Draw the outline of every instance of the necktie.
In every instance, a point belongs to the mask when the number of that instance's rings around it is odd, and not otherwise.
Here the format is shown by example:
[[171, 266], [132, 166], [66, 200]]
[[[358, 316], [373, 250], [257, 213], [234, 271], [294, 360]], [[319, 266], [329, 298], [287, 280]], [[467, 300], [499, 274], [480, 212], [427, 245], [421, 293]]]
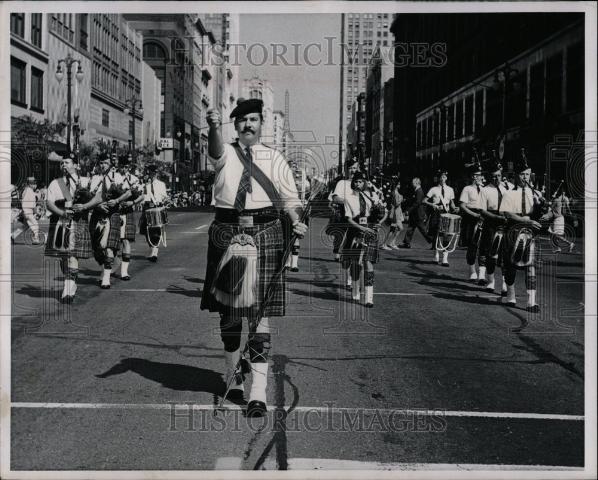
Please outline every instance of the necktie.
[[[247, 192], [252, 193], [251, 180], [251, 176], [249, 170], [246, 168], [244, 168], [239, 184], [236, 196], [234, 207], [238, 212], [242, 211], [245, 207], [245, 203]], [[252, 155], [251, 150], [248, 146], [245, 150], [246, 157], [250, 164], [252, 163]]]
[[363, 198], [363, 194], [359, 193], [360, 214], [360, 217], [362, 217], [366, 215], [366, 202], [364, 196]]
[[480, 186], [478, 185], [476, 185], [478, 196], [480, 193]]
[[497, 210], [500, 210], [500, 206], [502, 201], [502, 194], [498, 185], [496, 186], [498, 197], [498, 205]]
[[442, 185], [441, 188], [441, 195], [442, 199], [444, 199], [445, 193], [444, 187]]
[[527, 213], [526, 208], [526, 191], [525, 186], [522, 187], [521, 200], [521, 206], [522, 214], [524, 217]]

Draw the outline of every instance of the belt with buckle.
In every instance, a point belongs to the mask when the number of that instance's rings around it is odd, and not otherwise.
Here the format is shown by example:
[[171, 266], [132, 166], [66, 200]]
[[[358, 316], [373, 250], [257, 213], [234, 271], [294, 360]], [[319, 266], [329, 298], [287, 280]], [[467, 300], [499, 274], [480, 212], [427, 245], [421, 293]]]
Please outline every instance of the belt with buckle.
[[251, 210], [244, 210], [240, 212], [236, 210], [232, 209], [216, 208], [216, 215], [215, 220], [224, 223], [233, 223], [243, 225], [265, 224], [279, 219], [279, 213], [274, 207], [267, 207], [266, 208]]

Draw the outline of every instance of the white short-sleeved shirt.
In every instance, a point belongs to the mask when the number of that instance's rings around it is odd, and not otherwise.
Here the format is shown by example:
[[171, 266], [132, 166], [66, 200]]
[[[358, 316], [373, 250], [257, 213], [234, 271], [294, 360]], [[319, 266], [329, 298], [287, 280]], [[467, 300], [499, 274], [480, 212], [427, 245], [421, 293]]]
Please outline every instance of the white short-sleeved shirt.
[[[360, 203], [359, 199], [360, 193], [356, 191], [352, 190], [346, 196], [344, 200], [345, 216], [349, 218], [353, 218], [360, 215]], [[369, 217], [371, 212], [372, 205], [375, 204], [380, 203], [380, 199], [376, 192], [370, 191], [363, 195], [365, 202], [366, 209], [365, 210], [365, 217]]]
[[155, 177], [154, 179], [147, 183], [144, 188], [145, 197], [144, 200], [158, 205], [163, 203], [168, 197], [167, 189], [165, 183]]
[[482, 188], [480, 196], [480, 208], [484, 210], [497, 211], [499, 210], [499, 197], [498, 190], [499, 188], [503, 199], [500, 203], [504, 200], [504, 196], [507, 191], [502, 182], [497, 188], [495, 185], [489, 184], [483, 188]]
[[426, 196], [432, 203], [436, 205], [440, 204], [444, 205], [445, 209], [448, 210], [450, 206], [450, 201], [455, 199], [455, 196], [453, 188], [447, 185], [444, 186], [444, 194], [442, 193], [443, 188], [439, 185], [430, 188]]
[[[466, 207], [478, 209], [482, 208], [481, 205], [481, 192], [482, 188], [475, 185], [468, 185], [463, 188], [461, 193], [459, 201], [465, 204]], [[479, 192], [477, 191], [479, 187]]]
[[332, 200], [336, 194], [340, 199], [344, 201], [347, 196], [353, 193], [351, 186], [351, 180], [343, 179], [338, 181], [333, 192], [332, 192], [328, 200]]
[[[253, 161], [271, 181], [277, 190], [286, 208], [292, 208], [301, 206], [293, 173], [286, 160], [281, 153], [260, 143], [250, 147]], [[208, 157], [216, 170], [214, 186], [213, 204], [218, 208], [225, 208], [230, 209], [234, 208], [237, 192], [244, 168], [232, 144], [224, 144], [224, 154], [218, 159]], [[252, 175], [251, 182], [252, 191], [247, 193], [245, 201], [245, 210], [259, 209], [272, 206], [272, 202], [265, 191]]]
[[[83, 188], [88, 188], [90, 181], [88, 177], [79, 177], [76, 173], [73, 177], [73, 181], [69, 179], [68, 183], [66, 177], [62, 177], [65, 183], [71, 194], [71, 198], [73, 198], [78, 184]], [[61, 189], [57, 178], [49, 184], [47, 191], [47, 200], [56, 203], [57, 201], [66, 200]]]
[[127, 190], [129, 190], [135, 186], [140, 184], [140, 181], [138, 177], [130, 173], [126, 173], [125, 175], [122, 175], [122, 183], [123, 187]]
[[[117, 172], [111, 171], [105, 177], [106, 178], [105, 183], [107, 189], [109, 189], [112, 184], [119, 186], [123, 184], [123, 178], [121, 174]], [[103, 189], [104, 181], [104, 174], [94, 175], [91, 180], [90, 188], [94, 195], [96, 191], [100, 191]]]
[[34, 190], [28, 185], [23, 191], [21, 202], [22, 209], [34, 209], [36, 206], [38, 200], [38, 196]]
[[[522, 215], [522, 195], [523, 189], [519, 187], [515, 190], [510, 190], [506, 192], [499, 210], [501, 212], [510, 212], [518, 215]], [[533, 193], [531, 188], [525, 188], [525, 195], [526, 215], [530, 214], [532, 210], [534, 202], [533, 199]]]

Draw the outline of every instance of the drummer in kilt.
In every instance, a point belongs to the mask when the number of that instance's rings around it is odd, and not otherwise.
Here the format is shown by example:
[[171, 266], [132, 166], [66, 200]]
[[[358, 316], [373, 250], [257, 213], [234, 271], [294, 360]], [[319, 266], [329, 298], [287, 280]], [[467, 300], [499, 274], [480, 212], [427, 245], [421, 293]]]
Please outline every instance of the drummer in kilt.
[[92, 176], [90, 189], [94, 194], [101, 193], [102, 202], [91, 211], [90, 228], [94, 258], [103, 268], [101, 283], [101, 289], [110, 289], [110, 280], [115, 254], [120, 249], [121, 237], [120, 233], [122, 224], [120, 213], [120, 204], [130, 197], [130, 191], [123, 188], [123, 178], [116, 170], [109, 155], [103, 154], [99, 160], [100, 173]]
[[89, 210], [102, 201], [100, 194], [93, 196], [89, 189], [89, 179], [78, 175], [74, 159], [66, 155], [61, 162], [62, 176], [52, 181], [48, 187], [47, 200], [47, 208], [51, 212], [49, 229], [45, 252], [46, 256], [60, 258], [60, 266], [65, 279], [61, 299], [61, 303], [71, 303], [74, 299], [77, 289], [77, 283], [79, 260], [88, 258], [92, 256], [92, 250], [88, 219], [89, 215]]
[[122, 223], [120, 232], [120, 236], [122, 247], [121, 279], [125, 281], [130, 280], [128, 269], [131, 261], [131, 242], [135, 242], [136, 232], [137, 226], [135, 220], [134, 207], [143, 201], [143, 187], [137, 177], [133, 173], [135, 166], [131, 162], [129, 157], [122, 157], [119, 163], [119, 172], [123, 178], [122, 185], [123, 189], [130, 192], [130, 196], [120, 203], [120, 214]]
[[344, 210], [349, 228], [343, 248], [341, 257], [344, 267], [350, 269], [352, 280], [352, 300], [360, 302], [360, 279], [362, 266], [364, 270], [364, 281], [366, 300], [366, 307], [371, 308], [373, 303], [374, 267], [379, 258], [378, 245], [379, 241], [378, 230], [387, 217], [387, 212], [382, 200], [373, 189], [368, 189], [367, 177], [363, 174], [358, 172], [353, 175], [351, 182], [352, 192], [345, 197]]
[[[520, 268], [525, 271], [525, 281], [528, 299], [527, 304], [527, 312], [538, 313], [540, 309], [536, 301], [536, 292], [537, 286], [534, 262], [534, 234], [540, 231], [541, 227], [540, 223], [530, 218], [534, 205], [534, 194], [530, 184], [531, 168], [523, 156], [515, 165], [515, 189], [506, 191], [501, 204], [499, 210], [505, 217], [507, 221], [504, 238], [501, 258], [503, 271], [507, 287], [506, 305], [515, 306], [516, 302], [515, 281], [517, 272]], [[519, 263], [518, 258], [522, 257], [523, 261]]]
[[[478, 277], [478, 284], [484, 285], [488, 292], [493, 293], [495, 289], [495, 270], [497, 261], [494, 257], [493, 248], [498, 249], [499, 238], [497, 236], [497, 230], [503, 230], [506, 220], [503, 215], [499, 212], [502, 202], [507, 191], [502, 178], [502, 165], [495, 160], [488, 166], [489, 179], [489, 183], [481, 189], [480, 201], [481, 208], [480, 213], [484, 219], [482, 229], [482, 233], [479, 245], [478, 254], [478, 263], [480, 271]], [[503, 275], [502, 289], [506, 294], [506, 286]], [[484, 268], [486, 277], [484, 278]]]
[[[266, 412], [266, 392], [268, 368], [268, 352], [270, 348], [269, 317], [285, 315], [285, 280], [283, 260], [285, 248], [280, 217], [280, 208], [290, 217], [294, 234], [305, 235], [308, 226], [300, 222], [299, 210], [301, 206], [291, 169], [282, 154], [259, 142], [263, 120], [263, 103], [260, 99], [240, 100], [231, 114], [239, 139], [231, 144], [223, 143], [221, 129], [222, 120], [218, 111], [210, 110], [207, 119], [209, 124], [208, 143], [209, 158], [215, 168], [214, 199], [216, 216], [209, 228], [209, 239], [205, 280], [200, 309], [219, 312], [221, 336], [226, 364], [226, 378], [233, 380], [229, 396], [243, 397], [244, 388], [242, 375], [235, 375], [235, 369], [241, 354], [242, 317], [247, 317], [249, 325], [248, 348], [252, 382], [247, 409], [247, 416], [263, 416]], [[273, 294], [265, 306], [266, 293], [271, 285]], [[257, 317], [263, 308], [263, 318]]]
[[[351, 194], [351, 180], [354, 174], [359, 172], [359, 164], [355, 158], [346, 162], [346, 176], [338, 181], [329, 197], [334, 211], [329, 223], [326, 228], [325, 234], [333, 236], [333, 253], [336, 261], [340, 261], [340, 253], [345, 242], [348, 229], [344, 208], [344, 204], [346, 196]], [[347, 286], [351, 288], [351, 277], [350, 272], [347, 272]]]
[[163, 237], [163, 226], [148, 226], [146, 211], [153, 208], [165, 207], [168, 199], [168, 195], [165, 183], [158, 178], [157, 173], [157, 165], [151, 164], [146, 167], [146, 173], [148, 179], [143, 188], [145, 193], [142, 195], [143, 205], [143, 210], [139, 225], [140, 227], [140, 234], [144, 235], [150, 249], [150, 253], [147, 259], [152, 262], [157, 263], [160, 243]]
[[457, 210], [454, 203], [455, 196], [453, 188], [447, 185], [448, 173], [446, 170], [438, 170], [436, 176], [438, 184], [430, 189], [422, 202], [432, 208], [432, 212], [429, 220], [428, 234], [432, 239], [432, 248], [436, 249], [435, 256], [435, 261], [440, 265], [444, 267], [449, 267], [447, 250], [438, 249], [438, 239], [440, 224], [440, 215], [443, 213], [455, 213]]

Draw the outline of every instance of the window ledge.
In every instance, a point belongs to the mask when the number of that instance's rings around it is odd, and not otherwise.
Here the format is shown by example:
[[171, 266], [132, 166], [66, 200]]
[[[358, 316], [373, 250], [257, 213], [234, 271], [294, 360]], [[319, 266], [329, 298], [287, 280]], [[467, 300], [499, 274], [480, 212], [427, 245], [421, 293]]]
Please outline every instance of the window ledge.
[[32, 106], [31, 105], [30, 110], [37, 113], [44, 114], [45, 112], [46, 111], [42, 108], [39, 108]]
[[28, 107], [27, 103], [18, 101], [18, 100], [11, 99], [11, 104], [24, 108], [28, 108]]

